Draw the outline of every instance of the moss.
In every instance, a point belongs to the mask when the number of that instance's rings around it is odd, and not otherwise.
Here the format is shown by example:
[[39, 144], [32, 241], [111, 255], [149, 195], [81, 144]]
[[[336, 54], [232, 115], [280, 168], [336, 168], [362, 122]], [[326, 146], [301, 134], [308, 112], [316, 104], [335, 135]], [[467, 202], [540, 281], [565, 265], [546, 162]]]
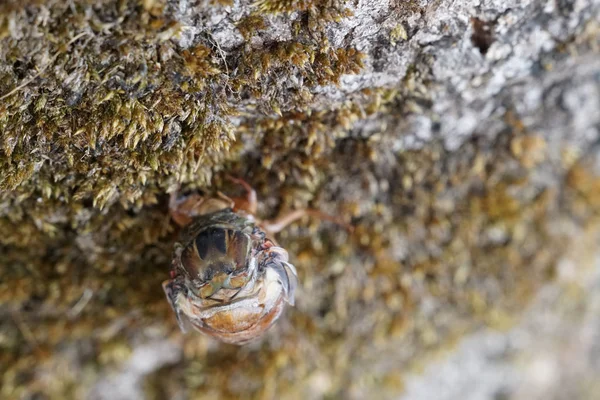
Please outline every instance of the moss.
[[309, 20], [309, 27], [316, 28], [323, 25], [323, 22], [339, 22], [343, 19], [352, 15], [350, 10], [344, 6], [344, 2], [337, 0], [258, 0], [253, 4], [257, 9], [263, 12], [275, 14], [281, 13], [306, 12]]
[[[570, 241], [552, 229], [552, 220], [565, 217], [586, 230], [598, 222], [600, 181], [577, 155], [569, 155], [564, 182], [530, 191], [535, 172], [549, 167], [545, 141], [525, 130], [516, 113], [506, 115], [507, 132], [494, 141], [483, 138], [466, 143], [458, 152], [449, 152], [434, 142], [419, 150], [398, 151], [403, 119], [431, 108], [429, 59], [423, 56], [396, 87], [365, 89], [324, 105], [315, 94], [325, 86], [338, 85], [344, 75], [361, 73], [365, 56], [353, 47], [334, 47], [324, 39], [325, 28], [350, 15], [341, 2], [257, 2], [254, 10], [286, 19], [292, 10], [300, 9], [292, 39], [252, 48], [251, 37], [268, 28], [270, 16], [249, 14], [236, 25], [246, 42], [224, 55], [207, 34], [199, 34], [191, 48], [180, 48], [175, 39], [184, 29], [172, 20], [167, 1], [21, 1], [0, 4], [0, 133], [0, 347], [1, 397], [79, 397], [101, 375], [120, 367], [134, 346], [152, 336], [181, 342], [183, 361], [149, 376], [145, 386], [150, 396], [233, 397], [344, 397], [361, 385], [398, 392], [402, 386], [403, 372], [425, 361], [428, 354], [448, 347], [466, 332], [484, 325], [505, 329], [539, 287], [553, 277], [555, 261]], [[168, 191], [233, 192], [238, 189], [225, 183], [225, 173], [242, 176], [258, 188], [263, 216], [272, 216], [287, 208], [311, 206], [342, 216], [357, 225], [351, 236], [326, 223], [302, 221], [278, 236], [295, 260], [303, 285], [298, 308], [292, 309], [264, 342], [253, 347], [212, 346], [203, 336], [182, 337], [162, 292], [176, 231], [167, 214]], [[407, 367], [379, 377], [373, 371], [391, 353]], [[416, 1], [396, 4], [398, 13], [418, 12]], [[383, 121], [388, 128], [372, 132], [360, 130], [374, 121]], [[436, 310], [434, 319], [422, 312], [425, 303]], [[198, 5], [204, 13], [219, 5]], [[59, 368], [73, 373], [57, 377]], [[13, 26], [25, 37], [17, 38]]]
[[259, 31], [264, 30], [267, 26], [267, 25], [263, 17], [259, 15], [251, 15], [244, 18], [237, 23], [237, 27], [239, 31], [246, 40], [250, 38]]
[[406, 31], [406, 30], [402, 24], [398, 24], [390, 31], [389, 35], [390, 41], [394, 46], [398, 41], [402, 40], [406, 40], [408, 39], [408, 35]]

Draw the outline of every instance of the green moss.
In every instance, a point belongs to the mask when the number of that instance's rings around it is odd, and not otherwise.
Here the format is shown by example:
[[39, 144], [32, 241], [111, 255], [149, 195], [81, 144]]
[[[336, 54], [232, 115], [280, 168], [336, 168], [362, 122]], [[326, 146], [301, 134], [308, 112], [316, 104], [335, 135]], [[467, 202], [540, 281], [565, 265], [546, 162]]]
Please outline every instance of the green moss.
[[319, 19], [323, 22], [340, 22], [342, 19], [352, 15], [348, 8], [344, 8], [344, 1], [334, 0], [259, 0], [253, 4], [261, 11], [274, 14], [280, 13], [307, 12], [310, 19]]
[[394, 45], [399, 41], [404, 41], [408, 39], [408, 36], [406, 30], [402, 24], [398, 24], [389, 32], [390, 42]]
[[237, 27], [242, 36], [247, 40], [259, 31], [264, 30], [267, 26], [263, 17], [259, 15], [251, 15], [244, 18], [238, 22]]

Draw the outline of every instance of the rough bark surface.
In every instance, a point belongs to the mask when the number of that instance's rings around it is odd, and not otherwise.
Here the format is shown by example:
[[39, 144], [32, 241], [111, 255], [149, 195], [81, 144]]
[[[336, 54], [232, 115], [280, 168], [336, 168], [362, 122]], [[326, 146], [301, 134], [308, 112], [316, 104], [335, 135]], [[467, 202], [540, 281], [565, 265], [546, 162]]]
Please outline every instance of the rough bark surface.
[[[189, 398], [345, 398], [470, 399], [593, 398], [600, 390], [600, 266], [597, 249], [600, 221], [600, 3], [596, 0], [355, 0], [264, 0], [252, 1], [130, 0], [11, 0], [0, 2], [0, 392], [2, 398], [90, 398], [94, 399]], [[262, 341], [242, 347], [223, 345], [199, 335], [181, 335], [162, 291], [177, 230], [167, 214], [170, 191], [237, 194], [239, 189], [223, 178], [228, 174], [244, 178], [258, 189], [261, 215], [269, 218], [284, 210], [309, 206], [340, 216], [356, 227], [352, 234], [325, 222], [304, 220], [277, 236], [299, 271], [301, 285], [296, 303]]]

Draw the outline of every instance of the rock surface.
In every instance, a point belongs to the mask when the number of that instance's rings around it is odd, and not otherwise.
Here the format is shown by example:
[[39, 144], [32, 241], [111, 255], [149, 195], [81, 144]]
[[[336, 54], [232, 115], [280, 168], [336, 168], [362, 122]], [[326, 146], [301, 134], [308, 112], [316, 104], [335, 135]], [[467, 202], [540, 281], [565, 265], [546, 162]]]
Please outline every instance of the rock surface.
[[[596, 0], [444, 0], [340, 1], [336, 0], [180, 1], [168, 0], [11, 0], [0, 3], [0, 381], [1, 398], [343, 398], [472, 399], [593, 398], [600, 388], [599, 224], [600, 220], [600, 3]], [[299, 271], [301, 286], [296, 303], [262, 341], [243, 347], [223, 345], [198, 335], [181, 335], [162, 291], [177, 230], [167, 214], [170, 191], [237, 194], [239, 189], [223, 179], [228, 174], [243, 177], [258, 189], [261, 215], [269, 218], [284, 210], [309, 206], [340, 216], [357, 227], [351, 234], [325, 222], [303, 220], [278, 235]]]

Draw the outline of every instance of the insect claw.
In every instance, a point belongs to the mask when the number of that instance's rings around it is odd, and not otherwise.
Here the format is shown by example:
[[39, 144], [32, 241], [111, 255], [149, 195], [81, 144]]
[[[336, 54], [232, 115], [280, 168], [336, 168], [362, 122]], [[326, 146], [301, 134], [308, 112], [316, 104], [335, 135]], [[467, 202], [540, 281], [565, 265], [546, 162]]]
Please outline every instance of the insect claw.
[[296, 271], [294, 266], [286, 262], [277, 260], [278, 261], [271, 262], [266, 268], [270, 268], [278, 275], [279, 281], [283, 288], [285, 295], [286, 300], [290, 305], [294, 306], [294, 297], [295, 291], [297, 287], [297, 276]]
[[176, 311], [176, 319], [179, 327], [182, 332], [182, 333], [186, 334], [188, 331], [187, 325], [183, 320], [180, 311]]
[[289, 304], [293, 306], [295, 303], [295, 294], [298, 284], [298, 280], [296, 268], [291, 264], [283, 261], [284, 268], [288, 277], [288, 295], [287, 300]]

